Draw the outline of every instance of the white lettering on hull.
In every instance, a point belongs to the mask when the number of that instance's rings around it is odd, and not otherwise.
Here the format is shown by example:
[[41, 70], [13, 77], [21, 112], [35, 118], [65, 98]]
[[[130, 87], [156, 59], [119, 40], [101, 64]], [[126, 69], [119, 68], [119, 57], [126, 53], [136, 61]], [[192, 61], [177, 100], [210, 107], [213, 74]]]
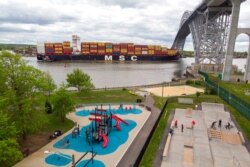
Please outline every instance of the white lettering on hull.
[[120, 57], [119, 55], [119, 61], [125, 61], [125, 56], [121, 55]]
[[111, 55], [107, 56], [109, 55], [105, 55], [105, 61], [112, 61], [113, 59], [113, 57]]
[[131, 56], [131, 61], [137, 61], [137, 56]]
[[[113, 61], [113, 56], [111, 55], [105, 55], [104, 60], [107, 61]], [[127, 58], [123, 55], [120, 55], [118, 60], [121, 61], [125, 61], [126, 59]], [[130, 59], [132, 61], [137, 61], [137, 56], [133, 55], [135, 56], [131, 56]]]

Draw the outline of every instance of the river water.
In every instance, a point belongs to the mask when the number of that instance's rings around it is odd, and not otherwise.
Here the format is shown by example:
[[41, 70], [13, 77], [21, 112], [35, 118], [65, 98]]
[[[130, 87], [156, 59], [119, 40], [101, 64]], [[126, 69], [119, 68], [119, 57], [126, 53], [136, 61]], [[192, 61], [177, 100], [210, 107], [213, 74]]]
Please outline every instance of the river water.
[[[38, 62], [35, 57], [24, 57], [25, 60], [27, 60], [28, 64], [33, 66], [45, 72], [49, 72], [57, 85], [59, 85], [63, 82], [66, 83], [66, 78], [68, 73], [72, 72], [74, 68], [79, 68], [86, 73], [89, 74], [96, 88], [115, 87], [146, 85], [151, 84], [155, 84], [164, 82], [168, 82], [172, 80], [172, 78], [184, 71], [186, 67], [191, 65], [191, 63], [194, 63], [194, 58], [185, 58], [175, 62], [142, 62], [144, 63], [136, 62], [80, 62]], [[233, 64], [239, 65], [239, 69], [243, 70], [246, 59], [235, 59]]]

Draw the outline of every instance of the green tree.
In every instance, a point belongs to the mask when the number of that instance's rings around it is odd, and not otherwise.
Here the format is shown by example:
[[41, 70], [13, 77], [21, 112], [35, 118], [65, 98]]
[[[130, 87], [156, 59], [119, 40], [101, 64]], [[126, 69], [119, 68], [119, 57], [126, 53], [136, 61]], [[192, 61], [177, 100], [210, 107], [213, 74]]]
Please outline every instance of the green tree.
[[47, 72], [48, 73], [44, 73], [45, 77], [45, 81], [41, 83], [43, 84], [41, 85], [48, 96], [45, 97], [47, 97], [45, 103], [45, 109], [46, 113], [50, 114], [51, 112], [52, 114], [52, 106], [50, 100], [51, 92], [52, 92], [56, 89], [56, 85], [50, 74]]
[[77, 68], [78, 69], [74, 69], [72, 73], [68, 74], [67, 75], [67, 81], [69, 86], [77, 87], [78, 91], [87, 90], [92, 89], [90, 88], [94, 88], [94, 85], [92, 84], [90, 76], [82, 71], [81, 69]]
[[45, 72], [44, 74], [44, 78], [45, 80], [39, 84], [41, 84], [41, 86], [45, 92], [47, 92], [50, 97], [51, 93], [52, 92], [56, 89], [56, 85], [50, 74], [47, 72]]
[[12, 166], [18, 161], [22, 159], [22, 153], [20, 152], [18, 143], [16, 141], [17, 135], [17, 131], [15, 126], [13, 122], [10, 121], [7, 115], [1, 111], [0, 112], [0, 167], [8, 167]]
[[38, 95], [40, 91], [44, 91], [45, 77], [44, 73], [39, 70], [27, 65], [25, 61], [21, 59], [21, 56], [17, 55], [13, 55], [9, 52], [3, 51], [0, 57], [0, 71], [4, 73], [0, 77], [0, 81], [3, 85], [0, 86], [1, 95], [5, 99], [3, 111], [6, 111], [11, 117], [24, 139], [25, 139], [28, 132], [34, 132], [38, 130], [46, 122], [46, 118], [44, 116], [41, 112], [44, 111], [44, 102], [43, 107], [39, 107], [41, 100]]
[[67, 114], [73, 110], [74, 106], [73, 100], [70, 94], [66, 89], [65, 86], [62, 86], [54, 93], [53, 98], [53, 110], [60, 118], [62, 122], [64, 122]]

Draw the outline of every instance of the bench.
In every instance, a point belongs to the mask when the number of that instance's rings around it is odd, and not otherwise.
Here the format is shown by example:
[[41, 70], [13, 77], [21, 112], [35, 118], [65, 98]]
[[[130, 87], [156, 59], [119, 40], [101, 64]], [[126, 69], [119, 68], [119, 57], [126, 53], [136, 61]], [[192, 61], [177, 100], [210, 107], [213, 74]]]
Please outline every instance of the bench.
[[171, 140], [172, 136], [169, 132], [168, 137], [164, 148], [163, 155], [162, 156], [164, 161], [168, 160], [167, 159], [167, 156], [170, 145]]

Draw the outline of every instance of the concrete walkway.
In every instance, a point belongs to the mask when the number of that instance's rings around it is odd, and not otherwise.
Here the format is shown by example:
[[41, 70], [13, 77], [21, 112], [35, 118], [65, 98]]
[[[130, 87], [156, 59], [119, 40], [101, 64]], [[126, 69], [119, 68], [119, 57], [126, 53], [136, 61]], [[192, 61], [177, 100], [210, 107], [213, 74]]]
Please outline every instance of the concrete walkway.
[[159, 116], [161, 111], [158, 108], [154, 107], [154, 99], [150, 96], [146, 96], [145, 101], [142, 105], [147, 106], [151, 108], [151, 114], [150, 116], [135, 139], [126, 152], [121, 160], [118, 164], [117, 167], [132, 166], [134, 166], [135, 163], [142, 150], [145, 143], [146, 143], [146, 139], [147, 139]]

